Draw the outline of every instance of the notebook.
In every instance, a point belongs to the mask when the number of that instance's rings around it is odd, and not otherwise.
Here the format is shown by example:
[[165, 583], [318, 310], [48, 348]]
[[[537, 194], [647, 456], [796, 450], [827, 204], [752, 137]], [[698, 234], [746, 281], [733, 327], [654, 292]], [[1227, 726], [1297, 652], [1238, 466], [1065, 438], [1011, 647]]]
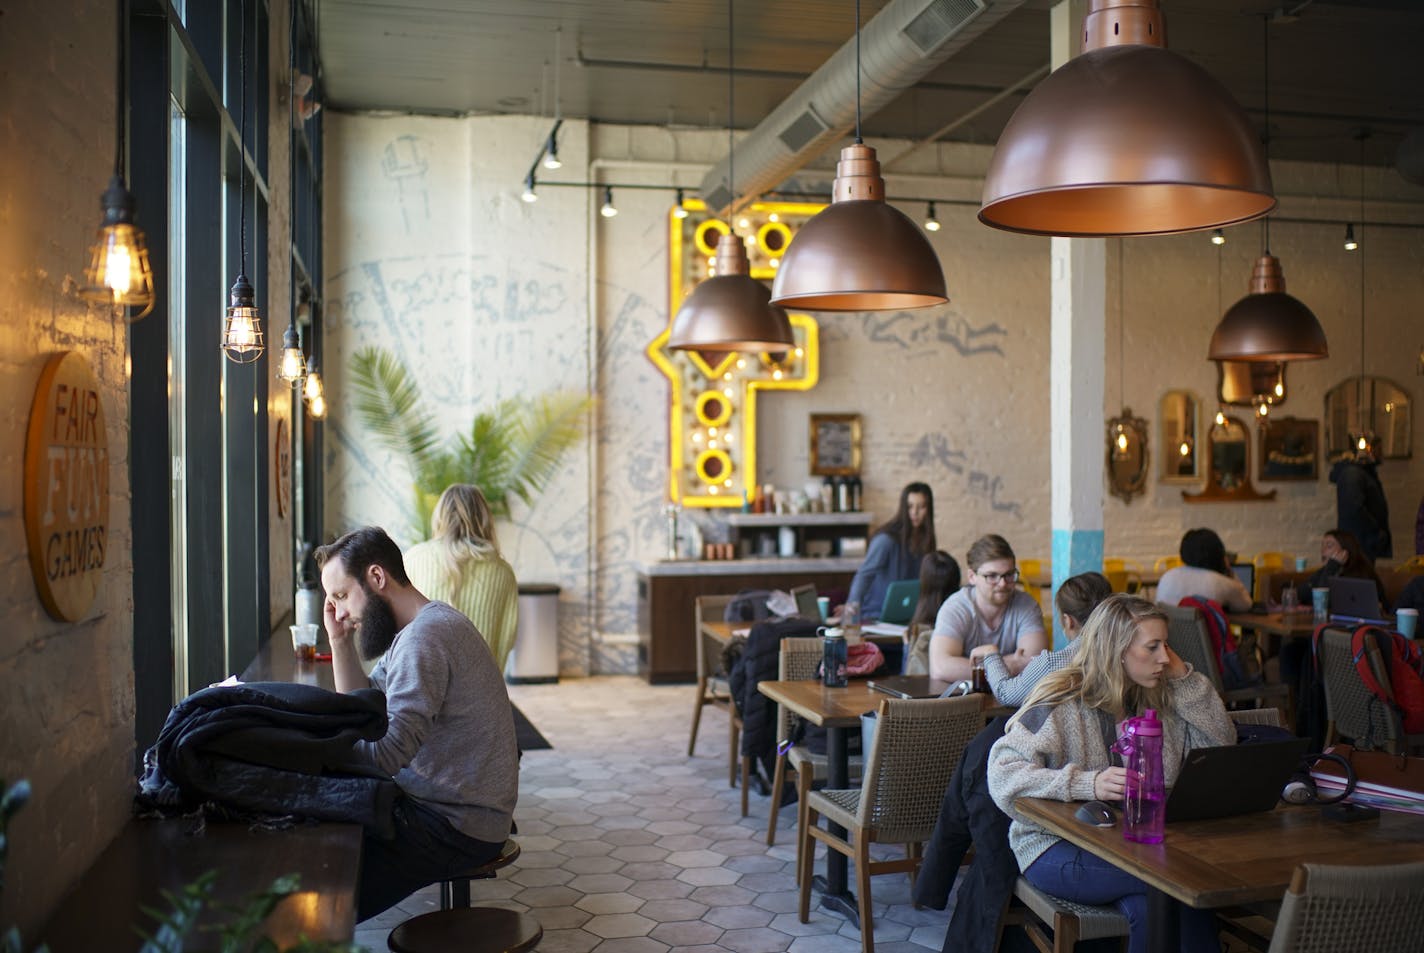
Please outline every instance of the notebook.
[[936, 680], [927, 675], [899, 675], [870, 679], [867, 684], [872, 689], [897, 698], [933, 698], [942, 697], [956, 683]]
[[1256, 567], [1251, 563], [1234, 563], [1230, 566], [1237, 579], [1242, 583], [1248, 594], [1254, 598], [1255, 592], [1255, 573]]
[[1328, 580], [1330, 621], [1353, 623], [1368, 622], [1386, 625], [1393, 625], [1382, 617], [1377, 588], [1374, 580], [1343, 577], [1335, 577]]
[[1186, 756], [1175, 785], [1169, 794], [1166, 806], [1166, 821], [1171, 822], [1208, 819], [1268, 811], [1275, 806], [1285, 785], [1298, 768], [1309, 744], [1309, 738], [1292, 738], [1284, 740], [1192, 749]]
[[879, 615], [879, 621], [896, 624], [906, 624], [911, 620], [919, 595], [919, 583], [917, 579], [896, 581], [889, 584]]
[[791, 594], [795, 600], [797, 609], [796, 613], [799, 617], [813, 621], [822, 621], [817, 600], [818, 596], [815, 584], [805, 584], [791, 588]]

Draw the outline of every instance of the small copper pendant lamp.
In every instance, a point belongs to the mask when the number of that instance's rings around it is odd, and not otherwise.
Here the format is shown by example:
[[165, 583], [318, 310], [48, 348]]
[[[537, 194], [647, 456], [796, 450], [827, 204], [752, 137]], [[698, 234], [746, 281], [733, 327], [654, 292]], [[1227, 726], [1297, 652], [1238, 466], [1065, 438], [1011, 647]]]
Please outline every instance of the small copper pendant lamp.
[[979, 219], [989, 226], [1022, 233], [1075, 237], [1166, 234], [1221, 227], [1260, 218], [1276, 206], [1269, 170], [1258, 134], [1228, 91], [1201, 67], [1167, 49], [1159, 0], [1093, 0], [1083, 23], [1083, 51], [1040, 82], [1015, 112], [998, 140], [986, 177]]
[[860, 124], [860, 0], [856, 4], [856, 117], [855, 142], [841, 150], [831, 204], [802, 226], [789, 245], [773, 283], [772, 302], [783, 307], [819, 311], [877, 311], [911, 309], [943, 304], [948, 300], [945, 280], [938, 256], [921, 230], [909, 217], [885, 202], [885, 184], [875, 150], [862, 142]]
[[1267, 249], [1256, 262], [1252, 275], [1249, 294], [1229, 308], [1213, 333], [1207, 359], [1219, 361], [1274, 362], [1314, 360], [1329, 357], [1326, 335], [1313, 312], [1302, 302], [1285, 292], [1285, 281], [1279, 260]]
[[[671, 349], [707, 352], [744, 351], [748, 352], [785, 351], [794, 347], [794, 336], [786, 311], [770, 304], [770, 292], [763, 283], [752, 278], [744, 240], [730, 228], [719, 240], [715, 256], [716, 275], [701, 282], [682, 304], [673, 320], [667, 346]], [[729, 42], [728, 101], [729, 191], [734, 184], [733, 145], [733, 79], [732, 52], [734, 0], [728, 0], [728, 36]]]

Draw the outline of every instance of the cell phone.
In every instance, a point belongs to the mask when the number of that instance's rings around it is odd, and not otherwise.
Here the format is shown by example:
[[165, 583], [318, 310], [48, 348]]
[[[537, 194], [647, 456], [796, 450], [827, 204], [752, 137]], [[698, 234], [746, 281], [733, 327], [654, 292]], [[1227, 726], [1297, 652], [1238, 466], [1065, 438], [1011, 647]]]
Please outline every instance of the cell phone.
[[1328, 804], [1322, 809], [1322, 813], [1327, 819], [1344, 823], [1377, 819], [1380, 813], [1378, 808], [1347, 802]]

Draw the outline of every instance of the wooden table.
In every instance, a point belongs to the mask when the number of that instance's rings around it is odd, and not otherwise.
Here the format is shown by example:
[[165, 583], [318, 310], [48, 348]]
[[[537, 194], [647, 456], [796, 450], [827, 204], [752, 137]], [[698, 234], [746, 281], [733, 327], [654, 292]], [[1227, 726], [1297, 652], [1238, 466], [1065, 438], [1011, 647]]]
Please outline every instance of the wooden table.
[[[859, 728], [861, 713], [878, 710], [881, 701], [890, 696], [870, 688], [866, 679], [854, 679], [845, 688], [827, 688], [818, 680], [782, 681], [761, 681], [757, 689], [765, 696], [812, 723], [825, 728], [827, 733], [827, 789], [843, 789], [850, 786], [845, 728]], [[845, 914], [853, 923], [859, 924], [858, 909], [855, 897], [847, 888], [847, 858], [836, 851], [828, 851], [826, 877], [816, 876], [812, 882], [822, 893], [822, 907]], [[978, 696], [983, 700], [987, 714], [1000, 710], [991, 694], [984, 693]], [[828, 823], [832, 832], [844, 837], [845, 829]]]
[[[723, 644], [727, 643], [737, 631], [748, 631], [754, 622], [729, 622], [721, 620], [704, 620], [701, 629], [703, 634]], [[900, 635], [886, 635], [862, 632], [862, 638], [866, 641], [882, 644], [900, 645], [904, 643], [904, 637]]]
[[1212, 908], [1281, 898], [1297, 865], [1307, 862], [1341, 865], [1386, 865], [1424, 860], [1424, 816], [1384, 811], [1377, 820], [1343, 823], [1326, 820], [1319, 807], [1281, 805], [1271, 811], [1213, 820], [1171, 823], [1166, 826], [1166, 838], [1161, 844], [1141, 844], [1125, 840], [1120, 827], [1095, 828], [1075, 819], [1076, 803], [1022, 797], [1014, 803], [1018, 813], [1053, 833], [1148, 883], [1149, 927], [1153, 932], [1152, 950], [1175, 949], [1174, 917], [1169, 897], [1196, 908]]
[[1311, 608], [1307, 607], [1302, 611], [1287, 613], [1278, 612], [1270, 613], [1229, 613], [1227, 622], [1264, 634], [1285, 637], [1310, 637], [1314, 633], [1316, 626]]
[[[300, 662], [296, 660], [290, 639], [285, 636], [285, 631], [279, 631], [270, 638], [239, 677], [241, 682], [266, 681], [289, 682], [316, 686], [335, 691], [333, 668], [331, 661]], [[319, 634], [317, 652], [329, 654], [331, 650], [324, 631]]]

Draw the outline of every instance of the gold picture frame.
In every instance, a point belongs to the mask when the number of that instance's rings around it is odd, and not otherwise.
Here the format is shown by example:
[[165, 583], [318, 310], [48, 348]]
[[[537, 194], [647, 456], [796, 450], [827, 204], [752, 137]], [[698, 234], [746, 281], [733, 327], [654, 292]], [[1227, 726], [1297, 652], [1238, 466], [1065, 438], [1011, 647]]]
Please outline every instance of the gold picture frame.
[[819, 476], [858, 476], [861, 470], [862, 456], [862, 437], [861, 418], [859, 414], [811, 414], [809, 425], [809, 450], [811, 474]]

